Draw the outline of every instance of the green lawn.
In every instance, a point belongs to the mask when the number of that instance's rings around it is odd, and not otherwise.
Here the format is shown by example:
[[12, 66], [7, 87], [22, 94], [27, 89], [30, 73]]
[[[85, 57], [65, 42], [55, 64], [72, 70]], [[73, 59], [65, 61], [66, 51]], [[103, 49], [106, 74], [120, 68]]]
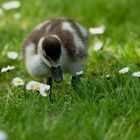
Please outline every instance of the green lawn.
[[[140, 6], [140, 0], [67, 0], [21, 0], [21, 7], [17, 10], [5, 11], [4, 17], [0, 17], [0, 69], [8, 65], [12, 65], [16, 66], [16, 69], [7, 73], [0, 73], [0, 129], [4, 130], [8, 135], [10, 140], [140, 140], [140, 79], [132, 77], [132, 73], [136, 71], [140, 71]], [[47, 19], [56, 17], [69, 17], [80, 21], [87, 28], [103, 25], [105, 25], [106, 29], [105, 33], [102, 35], [91, 37], [91, 42], [89, 48], [89, 56], [86, 62], [85, 72], [80, 85], [77, 90], [73, 90], [69, 82], [71, 77], [67, 76], [65, 80], [61, 85], [54, 84], [53, 91], [55, 95], [53, 102], [50, 102], [48, 98], [43, 97], [32, 92], [26, 91], [25, 87], [13, 87], [12, 82], [12, 78], [19, 76], [27, 82], [33, 79], [28, 74], [22, 60], [11, 60], [6, 57], [6, 53], [9, 51], [16, 51], [20, 53], [20, 47], [23, 40], [35, 25]], [[99, 39], [104, 43], [104, 49], [98, 52], [94, 52], [92, 48], [94, 42]], [[118, 74], [118, 70], [126, 66], [130, 67], [130, 71], [126, 74], [122, 75]], [[17, 20], [12, 18], [15, 13], [21, 13], [21, 18]], [[0, 8], [2, 4], [6, 0], [0, 0]], [[110, 74], [110, 79], [106, 79], [106, 74]]]

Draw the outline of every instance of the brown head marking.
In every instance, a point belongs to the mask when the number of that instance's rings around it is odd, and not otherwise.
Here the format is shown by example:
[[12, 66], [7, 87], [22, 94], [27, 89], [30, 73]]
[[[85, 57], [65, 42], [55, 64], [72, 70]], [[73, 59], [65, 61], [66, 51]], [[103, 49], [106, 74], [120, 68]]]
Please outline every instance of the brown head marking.
[[57, 38], [50, 36], [49, 36], [45, 38], [44, 39], [42, 43], [42, 48], [44, 51], [46, 56], [50, 58], [51, 60], [55, 61], [59, 59], [61, 54], [61, 46], [60, 42]]

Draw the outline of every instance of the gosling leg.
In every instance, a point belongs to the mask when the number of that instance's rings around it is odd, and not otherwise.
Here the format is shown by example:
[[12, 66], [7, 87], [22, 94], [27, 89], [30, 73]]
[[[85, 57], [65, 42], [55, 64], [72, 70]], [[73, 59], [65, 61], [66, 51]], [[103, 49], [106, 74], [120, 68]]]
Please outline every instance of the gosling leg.
[[50, 77], [46, 80], [46, 84], [50, 86], [49, 94], [50, 100], [52, 97], [52, 77]]

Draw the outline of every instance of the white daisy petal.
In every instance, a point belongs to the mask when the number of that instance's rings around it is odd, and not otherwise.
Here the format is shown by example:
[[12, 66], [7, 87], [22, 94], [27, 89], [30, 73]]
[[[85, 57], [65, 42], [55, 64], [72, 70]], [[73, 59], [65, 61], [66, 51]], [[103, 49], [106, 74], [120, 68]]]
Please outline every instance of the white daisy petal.
[[24, 85], [24, 81], [19, 77], [15, 77], [12, 81], [13, 85], [16, 86], [23, 86]]
[[16, 9], [20, 7], [20, 2], [18, 1], [8, 1], [10, 2], [6, 2], [2, 4], [2, 8], [5, 10], [9, 10]]
[[7, 72], [16, 68], [13, 66], [8, 66], [6, 67], [1, 69], [1, 71], [2, 73]]
[[14, 59], [13, 60], [17, 58], [18, 57], [18, 53], [13, 51], [7, 53], [7, 57], [10, 59]]
[[44, 85], [46, 86], [46, 90], [49, 91], [50, 89], [50, 85]]
[[34, 85], [38, 82], [34, 81], [30, 81], [26, 86], [26, 89], [29, 90], [33, 90], [34, 89]]
[[40, 83], [40, 92], [42, 92], [50, 90], [50, 86], [45, 84]]
[[13, 66], [8, 66], [7, 68], [8, 70], [12, 70], [16, 68]]
[[2, 68], [1, 70], [2, 74], [3, 72], [7, 72], [7, 68]]
[[93, 49], [93, 50], [97, 52], [98, 51], [102, 49], [103, 47], [103, 43], [100, 41], [98, 41], [94, 44]]
[[40, 93], [43, 97], [47, 97], [47, 93], [43, 92], [40, 92]]
[[32, 86], [30, 85], [26, 85], [26, 90], [32, 90]]
[[128, 72], [129, 71], [129, 67], [125, 67], [120, 70], [119, 71], [120, 74], [124, 74]]
[[93, 35], [102, 34], [105, 32], [105, 26], [101, 25], [103, 26], [93, 28], [89, 28], [89, 33]]
[[136, 71], [138, 72], [134, 72], [132, 75], [133, 77], [137, 77], [140, 78], [140, 71]]
[[1, 130], [0, 131], [0, 140], [7, 140], [8, 138], [7, 134], [5, 132]]

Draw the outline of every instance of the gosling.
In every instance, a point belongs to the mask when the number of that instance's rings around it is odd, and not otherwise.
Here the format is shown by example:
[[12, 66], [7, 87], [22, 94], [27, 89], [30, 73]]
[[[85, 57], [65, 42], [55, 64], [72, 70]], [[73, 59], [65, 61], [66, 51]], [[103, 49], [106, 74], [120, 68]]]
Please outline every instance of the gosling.
[[23, 56], [28, 73], [33, 77], [36, 77], [42, 79], [42, 78], [46, 80], [46, 84], [50, 85], [51, 88], [52, 86], [52, 80], [53, 80], [58, 83], [62, 82], [63, 80], [63, 73], [68, 73], [72, 75], [71, 82], [73, 86], [77, 85], [79, 80], [79, 75], [77, 75], [77, 72], [83, 71], [84, 63], [86, 56], [87, 58], [88, 37], [88, 33], [86, 29], [79, 23], [76, 21], [69, 19], [52, 19], [47, 21], [36, 26], [33, 30], [27, 37], [24, 41], [22, 46], [22, 50]]

